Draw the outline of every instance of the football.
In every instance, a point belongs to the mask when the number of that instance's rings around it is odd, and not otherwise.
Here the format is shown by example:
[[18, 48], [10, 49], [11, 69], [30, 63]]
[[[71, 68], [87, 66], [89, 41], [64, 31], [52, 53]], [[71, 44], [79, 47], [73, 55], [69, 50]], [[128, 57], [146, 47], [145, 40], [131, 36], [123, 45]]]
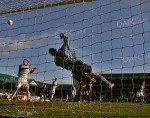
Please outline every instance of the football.
[[12, 20], [8, 20], [7, 23], [9, 25], [13, 25], [13, 21]]

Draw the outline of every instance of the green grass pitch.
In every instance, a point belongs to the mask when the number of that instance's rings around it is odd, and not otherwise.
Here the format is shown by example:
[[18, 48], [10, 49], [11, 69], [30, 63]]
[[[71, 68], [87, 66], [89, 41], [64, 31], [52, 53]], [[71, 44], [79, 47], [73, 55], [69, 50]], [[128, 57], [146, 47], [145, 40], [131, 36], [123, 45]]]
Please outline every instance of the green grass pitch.
[[110, 117], [117, 118], [150, 118], [150, 104], [130, 103], [119, 103], [103, 102], [105, 103], [95, 102], [88, 103], [82, 102], [63, 102], [59, 101], [45, 102], [36, 102], [18, 101], [14, 101], [14, 100], [9, 102], [8, 100], [0, 100], [0, 117], [9, 118], [23, 117], [34, 118], [112, 118]]

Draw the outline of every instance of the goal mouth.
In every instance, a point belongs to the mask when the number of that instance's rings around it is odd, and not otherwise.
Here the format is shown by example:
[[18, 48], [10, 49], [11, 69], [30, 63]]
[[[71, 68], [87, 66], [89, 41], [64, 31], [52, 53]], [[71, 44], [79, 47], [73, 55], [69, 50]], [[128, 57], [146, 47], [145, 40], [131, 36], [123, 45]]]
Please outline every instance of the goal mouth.
[[135, 117], [150, 118], [150, 67], [150, 18], [149, 20], [150, 12], [150, 0], [123, 0], [1, 0], [0, 3], [0, 84], [0, 117], [42, 117], [49, 118], [54, 117], [77, 118], [84, 117], [82, 118], [116, 117], [120, 118], [125, 117]]

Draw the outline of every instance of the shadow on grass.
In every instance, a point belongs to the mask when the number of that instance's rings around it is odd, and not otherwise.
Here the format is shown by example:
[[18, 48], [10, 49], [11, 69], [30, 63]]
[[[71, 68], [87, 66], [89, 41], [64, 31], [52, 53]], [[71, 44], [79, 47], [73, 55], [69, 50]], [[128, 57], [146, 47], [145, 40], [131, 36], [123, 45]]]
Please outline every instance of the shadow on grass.
[[0, 104], [0, 106], [15, 106], [17, 104]]
[[3, 115], [0, 115], [0, 118], [25, 118], [23, 117], [13, 116], [5, 115], [1, 116]]

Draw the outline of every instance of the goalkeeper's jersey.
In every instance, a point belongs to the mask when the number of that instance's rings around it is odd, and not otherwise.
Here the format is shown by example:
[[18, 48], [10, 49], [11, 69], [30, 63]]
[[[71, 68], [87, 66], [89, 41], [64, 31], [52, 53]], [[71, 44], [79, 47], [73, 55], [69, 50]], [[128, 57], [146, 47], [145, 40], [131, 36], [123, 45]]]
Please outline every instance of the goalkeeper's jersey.
[[64, 39], [64, 43], [60, 49], [58, 51], [55, 57], [55, 61], [54, 59], [56, 65], [66, 69], [68, 70], [72, 70], [73, 64], [76, 60], [76, 59], [75, 55], [72, 54], [70, 49], [69, 48], [69, 44], [68, 39], [66, 36]]
[[18, 78], [18, 82], [27, 82], [28, 75], [30, 72], [30, 66], [28, 65], [20, 65], [19, 67]]

